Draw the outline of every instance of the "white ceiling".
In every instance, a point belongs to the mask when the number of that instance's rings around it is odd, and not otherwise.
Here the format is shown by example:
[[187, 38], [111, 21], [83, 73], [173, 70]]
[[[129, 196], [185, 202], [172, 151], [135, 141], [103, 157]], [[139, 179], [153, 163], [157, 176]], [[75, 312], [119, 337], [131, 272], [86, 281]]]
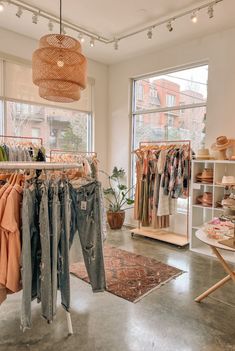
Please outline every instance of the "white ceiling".
[[[184, 11], [206, 3], [209, 1], [195, 0], [120, 0], [63, 0], [63, 18], [68, 21], [93, 31], [108, 38], [112, 38], [152, 24], [157, 21], [176, 15]], [[83, 51], [88, 57], [104, 63], [115, 63], [143, 53], [158, 50], [177, 43], [195, 38], [211, 33], [235, 26], [235, 0], [224, 0], [215, 6], [214, 19], [208, 19], [206, 8], [199, 13], [199, 19], [197, 24], [193, 24], [188, 17], [179, 19], [173, 23], [174, 29], [170, 34], [164, 25], [154, 30], [152, 40], [148, 40], [145, 33], [141, 33], [133, 37], [124, 40], [119, 43], [119, 51], [114, 50], [112, 44], [107, 45], [102, 43], [96, 42], [94, 48], [90, 48], [88, 37], [83, 46]], [[30, 13], [25, 12], [19, 20], [15, 15], [16, 9], [14, 5], [8, 5], [3, 13], [0, 13], [0, 26], [4, 28], [38, 39], [48, 32], [47, 20], [40, 18], [38, 25], [32, 24]], [[29, 4], [37, 6], [44, 10], [57, 15], [59, 14], [59, 0], [26, 0]], [[73, 31], [68, 31], [68, 35], [74, 35]], [[54, 29], [58, 31], [58, 27]]]

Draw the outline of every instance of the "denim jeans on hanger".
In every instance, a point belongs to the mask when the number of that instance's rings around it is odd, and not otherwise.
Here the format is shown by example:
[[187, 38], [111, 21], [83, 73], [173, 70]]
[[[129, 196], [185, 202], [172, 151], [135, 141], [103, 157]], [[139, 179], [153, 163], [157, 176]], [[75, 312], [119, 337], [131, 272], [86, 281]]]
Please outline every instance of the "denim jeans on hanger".
[[70, 243], [71, 246], [76, 231], [78, 231], [82, 249], [85, 264], [92, 288], [94, 292], [104, 291], [106, 287], [103, 253], [102, 218], [100, 199], [101, 193], [100, 194], [101, 188], [99, 181], [94, 181], [75, 189], [70, 184], [70, 192], [72, 200], [72, 215], [71, 220]]
[[23, 330], [31, 327], [31, 299], [33, 299], [40, 296], [39, 289], [40, 264], [41, 260], [41, 250], [39, 230], [39, 203], [38, 192], [36, 184], [26, 183], [23, 195], [22, 214], [22, 282], [23, 288], [21, 318], [21, 326]]
[[50, 231], [49, 208], [48, 194], [49, 188], [49, 181], [44, 181], [40, 188], [41, 193], [40, 214], [40, 234], [42, 251], [41, 262], [41, 307], [42, 315], [48, 322], [52, 321], [52, 296], [51, 263], [51, 254]]
[[53, 317], [55, 316], [56, 312], [57, 297], [58, 281], [58, 247], [60, 239], [61, 229], [61, 207], [58, 195], [58, 183], [53, 183], [52, 186], [53, 190], [52, 209], [52, 218], [50, 219], [52, 224], [52, 238], [51, 242], [52, 246], [51, 245], [52, 257], [52, 309]]
[[59, 260], [58, 264], [59, 274], [58, 273], [59, 281], [59, 288], [61, 292], [61, 304], [68, 312], [70, 308], [70, 283], [69, 260], [69, 237], [70, 233], [71, 213], [71, 200], [69, 191], [69, 187], [67, 182], [61, 182], [59, 186], [59, 196], [61, 207], [61, 223], [60, 230], [59, 253]]

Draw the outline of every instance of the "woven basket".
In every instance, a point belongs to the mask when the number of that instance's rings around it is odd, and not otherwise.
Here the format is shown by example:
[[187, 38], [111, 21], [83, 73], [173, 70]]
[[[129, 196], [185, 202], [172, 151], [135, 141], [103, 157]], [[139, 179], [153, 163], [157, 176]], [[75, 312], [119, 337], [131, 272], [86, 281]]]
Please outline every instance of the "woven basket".
[[45, 99], [58, 102], [72, 102], [80, 99], [80, 90], [86, 88], [87, 70], [87, 59], [82, 55], [80, 42], [69, 36], [57, 34], [51, 34], [41, 37], [39, 44], [39, 48], [33, 54], [32, 60], [33, 76], [33, 83], [39, 87], [39, 95]]

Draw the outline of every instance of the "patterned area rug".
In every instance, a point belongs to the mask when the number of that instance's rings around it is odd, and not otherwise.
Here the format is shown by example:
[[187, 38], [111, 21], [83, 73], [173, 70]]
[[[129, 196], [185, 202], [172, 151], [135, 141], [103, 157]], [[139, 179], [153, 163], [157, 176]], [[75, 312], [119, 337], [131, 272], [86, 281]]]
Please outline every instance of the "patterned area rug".
[[[105, 271], [106, 275], [107, 291], [131, 302], [136, 302], [148, 294], [155, 289], [158, 288], [167, 282], [183, 273], [183, 271], [150, 258], [132, 253], [127, 251], [106, 245], [105, 245], [104, 249]], [[89, 283], [89, 280], [85, 266], [83, 262], [79, 262], [70, 265], [70, 272], [77, 277]]]

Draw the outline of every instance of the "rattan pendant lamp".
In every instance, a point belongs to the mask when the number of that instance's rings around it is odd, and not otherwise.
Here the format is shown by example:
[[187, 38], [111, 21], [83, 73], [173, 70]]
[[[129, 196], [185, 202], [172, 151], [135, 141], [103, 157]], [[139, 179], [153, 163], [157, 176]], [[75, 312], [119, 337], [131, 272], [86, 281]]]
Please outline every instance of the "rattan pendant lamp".
[[33, 54], [32, 59], [33, 83], [39, 87], [39, 96], [50, 101], [61, 102], [72, 102], [80, 100], [81, 90], [86, 88], [87, 70], [87, 61], [81, 52], [81, 45], [79, 41], [72, 37], [62, 34], [62, 0], [60, 0], [60, 34], [52, 34], [43, 36], [39, 42], [39, 47]]

